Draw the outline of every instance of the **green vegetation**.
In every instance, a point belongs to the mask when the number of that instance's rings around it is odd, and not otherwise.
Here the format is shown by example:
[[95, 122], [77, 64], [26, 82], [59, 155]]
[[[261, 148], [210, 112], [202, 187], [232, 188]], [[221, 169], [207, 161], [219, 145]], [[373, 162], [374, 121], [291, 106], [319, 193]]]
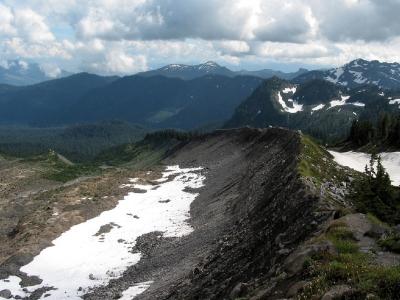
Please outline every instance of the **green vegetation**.
[[78, 164], [74, 164], [70, 162], [52, 150], [50, 150], [47, 155], [42, 155], [29, 158], [24, 160], [29, 161], [37, 161], [41, 162], [45, 166], [45, 170], [42, 175], [46, 179], [58, 181], [62, 182], [66, 182], [83, 176], [95, 175], [100, 173], [101, 171], [96, 165], [87, 163], [85, 164], [80, 163]]
[[350, 200], [356, 205], [358, 211], [365, 213], [371, 213], [379, 218], [379, 219], [391, 224], [396, 224], [400, 222], [400, 194], [397, 188], [393, 187], [389, 176], [382, 164], [379, 156], [371, 155], [370, 165], [366, 167], [364, 176], [358, 176], [352, 185], [352, 190], [349, 196]]
[[77, 163], [73, 163], [52, 149], [45, 154], [30, 156], [23, 159], [23, 161], [32, 162], [39, 162], [43, 168], [42, 176], [47, 179], [56, 181], [65, 182], [84, 176], [91, 176], [100, 174], [106, 167], [117, 167], [121, 166], [133, 169], [143, 169], [158, 163], [171, 151], [181, 143], [187, 141], [199, 134], [193, 133], [188, 133], [171, 130], [166, 130], [147, 134], [145, 138], [139, 142], [126, 144], [110, 148], [103, 151], [93, 159], [88, 161]]
[[128, 143], [133, 143], [143, 138], [146, 133], [145, 129], [128, 123], [116, 121], [105, 122], [89, 124], [76, 125], [68, 127], [50, 128], [16, 127], [0, 127], [0, 152], [17, 157], [30, 157], [45, 154], [51, 149], [59, 153], [76, 162], [87, 162], [91, 160], [102, 151], [109, 148]]
[[335, 182], [341, 182], [349, 180], [347, 174], [334, 163], [331, 156], [328, 152], [318, 145], [311, 137], [305, 135], [301, 135], [302, 148], [299, 165], [299, 172], [302, 176], [307, 177], [315, 181], [316, 184], [320, 185], [326, 181]]
[[400, 299], [400, 266], [392, 267], [385, 267], [374, 264], [370, 255], [360, 252], [358, 247], [352, 234], [345, 224], [337, 222], [333, 224], [328, 230], [324, 238], [332, 243], [335, 247], [337, 253], [331, 253], [325, 252], [314, 256], [306, 262], [304, 271], [305, 279], [311, 281], [305, 287], [298, 299], [313, 299], [318, 296], [320, 297], [333, 286], [343, 284], [349, 285], [353, 290], [351, 299], [365, 299], [368, 294], [376, 295], [376, 299]]
[[348, 140], [354, 144], [359, 147], [368, 145], [373, 148], [376, 147], [381, 148], [398, 149], [400, 146], [400, 115], [395, 116], [391, 114], [386, 113], [382, 113], [375, 124], [371, 121], [369, 119], [365, 120], [354, 120], [351, 127], [350, 134]]
[[[343, 284], [352, 287], [350, 299], [364, 299], [369, 295], [375, 295], [375, 299], [400, 299], [400, 266], [388, 267], [375, 264], [371, 255], [361, 252], [353, 234], [345, 223], [337, 221], [331, 225], [327, 232], [317, 239], [328, 241], [334, 246], [334, 251], [327, 251], [313, 256], [306, 261], [304, 268], [303, 279], [309, 281], [297, 299], [314, 299], [322, 296], [334, 286]], [[372, 156], [370, 164], [363, 175], [353, 174], [352, 192], [349, 197], [355, 204], [358, 211], [368, 214], [368, 219], [373, 223], [383, 227], [390, 228], [384, 221], [392, 224], [400, 222], [399, 213], [399, 194], [398, 189], [392, 186], [389, 176], [383, 167], [379, 157]], [[302, 151], [299, 164], [299, 173], [319, 184], [327, 181], [337, 183], [348, 180], [349, 171], [337, 167], [328, 153], [309, 137], [302, 135]], [[393, 234], [379, 241], [379, 245], [385, 249], [395, 252], [400, 253], [400, 235]]]
[[132, 144], [128, 144], [116, 147], [103, 151], [95, 158], [95, 162], [99, 163], [105, 163], [113, 166], [127, 163], [131, 166], [135, 165], [135, 168], [141, 168], [146, 166], [153, 165], [165, 157], [167, 153], [180, 143], [198, 135], [195, 133], [189, 133], [172, 130], [165, 130], [147, 134], [142, 141]]
[[400, 234], [396, 233], [392, 233], [392, 234], [387, 237], [386, 237], [378, 242], [381, 247], [389, 251], [395, 252], [396, 253], [400, 253]]

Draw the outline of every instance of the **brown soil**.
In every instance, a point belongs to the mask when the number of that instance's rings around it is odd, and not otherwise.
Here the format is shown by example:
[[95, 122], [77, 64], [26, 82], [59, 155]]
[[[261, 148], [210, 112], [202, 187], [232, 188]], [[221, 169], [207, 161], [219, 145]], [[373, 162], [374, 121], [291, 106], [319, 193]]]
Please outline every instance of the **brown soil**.
[[50, 246], [52, 241], [72, 226], [94, 217], [106, 210], [113, 208], [132, 188], [128, 179], [138, 177], [145, 181], [151, 181], [160, 177], [160, 173], [156, 168], [151, 172], [137, 171], [121, 168], [108, 169], [101, 175], [94, 177], [86, 177], [63, 184], [58, 182], [43, 179], [41, 175], [46, 167], [39, 162], [24, 162], [20, 160], [12, 160], [0, 159], [0, 278], [4, 278], [12, 274], [17, 274], [20, 266], [25, 265], [44, 248]]

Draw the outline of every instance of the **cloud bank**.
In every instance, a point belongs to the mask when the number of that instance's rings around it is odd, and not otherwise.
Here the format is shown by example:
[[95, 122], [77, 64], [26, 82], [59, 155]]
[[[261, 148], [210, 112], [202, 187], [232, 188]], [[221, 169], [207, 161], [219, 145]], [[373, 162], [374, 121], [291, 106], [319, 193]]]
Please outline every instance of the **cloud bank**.
[[130, 74], [170, 62], [191, 63], [212, 60], [233, 65], [259, 65], [261, 69], [270, 62], [285, 64], [336, 65], [358, 57], [391, 61], [400, 61], [400, 19], [396, 16], [400, 11], [400, 0], [394, 0], [188, 0], [28, 0], [24, 1], [2, 0], [0, 4], [0, 54], [2, 58], [22, 58], [40, 61], [44, 64], [55, 63], [70, 69], [109, 74]]

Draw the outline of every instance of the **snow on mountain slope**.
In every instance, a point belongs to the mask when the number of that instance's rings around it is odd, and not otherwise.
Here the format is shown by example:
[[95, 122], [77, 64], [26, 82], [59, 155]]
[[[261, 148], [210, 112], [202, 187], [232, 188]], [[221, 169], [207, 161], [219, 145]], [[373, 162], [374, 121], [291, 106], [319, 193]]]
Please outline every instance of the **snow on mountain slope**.
[[384, 89], [396, 89], [400, 88], [400, 64], [396, 63], [390, 63], [375, 61], [369, 61], [361, 59], [357, 59], [346, 64], [340, 67], [327, 70], [318, 70], [309, 72], [301, 75], [294, 79], [294, 81], [299, 83], [308, 81], [312, 79], [323, 79], [328, 81], [345, 87], [352, 88], [367, 84], [372, 84]]
[[292, 99], [291, 98], [287, 99], [287, 104], [283, 98], [281, 93], [287, 94], [289, 93], [294, 94], [296, 90], [296, 87], [292, 88], [286, 88], [283, 90], [278, 92], [277, 97], [278, 97], [278, 101], [281, 106], [283, 111], [286, 112], [291, 113], [291, 114], [299, 112], [303, 110], [303, 105], [298, 103]]
[[[349, 151], [351, 152], [343, 152], [329, 151], [333, 156], [336, 162], [341, 165], [349, 167], [355, 170], [360, 172], [364, 172], [365, 166], [369, 164], [370, 158], [370, 154], [366, 153]], [[383, 165], [386, 169], [391, 178], [393, 185], [398, 186], [400, 185], [400, 152], [385, 152], [380, 154]]]

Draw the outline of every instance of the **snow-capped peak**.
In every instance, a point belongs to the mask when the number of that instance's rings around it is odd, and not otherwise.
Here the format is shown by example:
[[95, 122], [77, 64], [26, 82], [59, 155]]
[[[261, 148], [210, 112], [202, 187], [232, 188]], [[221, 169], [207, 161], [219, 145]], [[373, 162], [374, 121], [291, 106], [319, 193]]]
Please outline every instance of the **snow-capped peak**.
[[201, 70], [212, 70], [217, 68], [221, 68], [219, 67], [221, 66], [216, 63], [212, 61], [207, 61], [206, 63], [198, 65], [198, 69]]
[[356, 59], [340, 67], [330, 69], [311, 72], [299, 76], [296, 80], [299, 83], [305, 82], [311, 79], [323, 79], [331, 82], [351, 89], [360, 86], [368, 84], [375, 85], [383, 89], [400, 89], [400, 64], [396, 63], [392, 63], [380, 62], [376, 60], [372, 61], [368, 61], [363, 59]]

